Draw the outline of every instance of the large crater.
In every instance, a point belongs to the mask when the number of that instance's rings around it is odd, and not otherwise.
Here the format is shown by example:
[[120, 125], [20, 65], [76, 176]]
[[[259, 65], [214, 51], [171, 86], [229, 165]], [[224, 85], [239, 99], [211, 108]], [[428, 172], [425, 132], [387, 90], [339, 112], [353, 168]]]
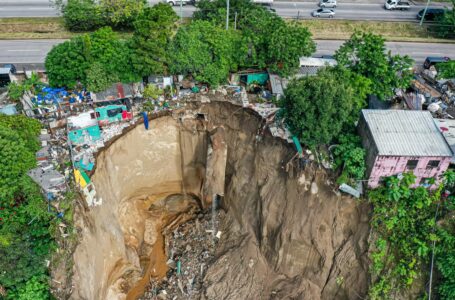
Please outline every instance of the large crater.
[[[199, 104], [182, 112], [152, 120], [148, 131], [140, 125], [126, 133], [98, 155], [96, 170], [92, 178], [102, 205], [79, 210], [76, 216], [77, 224], [81, 231], [80, 243], [74, 255], [73, 299], [134, 299], [141, 295], [150, 278], [162, 278], [167, 271], [163, 232], [191, 218], [195, 212], [205, 208], [212, 198], [205, 186], [211, 180], [214, 185], [224, 183], [223, 207], [227, 214], [220, 225], [223, 235], [216, 249], [216, 257], [205, 273], [203, 291], [198, 297], [202, 299], [354, 299], [365, 296], [368, 286], [368, 206], [335, 192], [325, 171], [311, 165], [301, 168], [296, 165], [286, 165], [295, 154], [292, 145], [270, 135], [260, 117], [253, 112], [226, 102], [215, 102], [208, 104]], [[220, 180], [221, 172], [207, 158], [209, 145], [216, 146], [209, 136], [217, 128], [222, 128], [227, 154], [225, 177]], [[180, 299], [186, 299], [181, 295], [170, 295]]]

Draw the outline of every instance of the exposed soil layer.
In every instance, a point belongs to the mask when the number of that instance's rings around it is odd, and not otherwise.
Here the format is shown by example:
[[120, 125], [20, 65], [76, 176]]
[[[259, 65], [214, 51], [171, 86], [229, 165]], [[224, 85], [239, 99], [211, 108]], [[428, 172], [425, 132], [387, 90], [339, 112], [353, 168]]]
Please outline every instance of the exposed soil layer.
[[[262, 136], [263, 123], [261, 118], [252, 112], [226, 102], [215, 102], [186, 109], [186, 115], [205, 114], [207, 121], [180, 115], [162, 117], [151, 122], [149, 131], [139, 126], [124, 135], [98, 155], [96, 172], [92, 178], [103, 204], [86, 210], [75, 217], [82, 232], [80, 243], [75, 252], [73, 299], [134, 299], [142, 293], [150, 280], [162, 278], [168, 270], [166, 262], [170, 255], [165, 250], [167, 242], [162, 237], [198, 214], [201, 208], [208, 207], [205, 182], [205, 174], [225, 174], [222, 206], [225, 212], [218, 229], [223, 233], [218, 243], [211, 264], [205, 269], [202, 285], [192, 297], [197, 299], [356, 299], [365, 296], [368, 286], [368, 206], [335, 192], [326, 171], [309, 165], [304, 169], [285, 166], [295, 153], [291, 145], [270, 135], [267, 130]], [[207, 170], [207, 151], [211, 133], [222, 126], [224, 143], [227, 147], [226, 170]], [[188, 299], [184, 294], [180, 293], [169, 298]], [[220, 189], [219, 182], [215, 177], [216, 191]]]

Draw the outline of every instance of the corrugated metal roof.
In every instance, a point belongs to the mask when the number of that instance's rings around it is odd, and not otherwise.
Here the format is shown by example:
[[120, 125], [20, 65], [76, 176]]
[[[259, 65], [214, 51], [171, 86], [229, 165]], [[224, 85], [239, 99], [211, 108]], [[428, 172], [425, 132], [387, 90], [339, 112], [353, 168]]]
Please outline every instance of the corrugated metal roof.
[[[453, 153], [455, 153], [455, 120], [449, 119], [434, 119], [435, 122], [438, 128], [441, 130], [444, 137], [452, 150]], [[455, 163], [455, 155], [453, 156], [452, 157], [452, 163]]]
[[362, 113], [368, 125], [378, 149], [379, 155], [410, 156], [438, 156], [451, 157], [453, 153], [433, 120], [430, 112], [426, 111], [395, 110], [362, 110]]

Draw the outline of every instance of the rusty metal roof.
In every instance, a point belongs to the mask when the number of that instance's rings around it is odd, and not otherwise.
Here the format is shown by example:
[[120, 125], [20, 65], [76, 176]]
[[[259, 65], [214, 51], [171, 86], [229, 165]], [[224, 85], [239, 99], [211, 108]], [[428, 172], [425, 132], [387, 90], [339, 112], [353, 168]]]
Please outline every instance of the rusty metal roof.
[[378, 149], [379, 155], [403, 156], [435, 156], [452, 157], [452, 152], [439, 129], [436, 125], [429, 111], [393, 110], [371, 110], [365, 109], [362, 113], [368, 125]]

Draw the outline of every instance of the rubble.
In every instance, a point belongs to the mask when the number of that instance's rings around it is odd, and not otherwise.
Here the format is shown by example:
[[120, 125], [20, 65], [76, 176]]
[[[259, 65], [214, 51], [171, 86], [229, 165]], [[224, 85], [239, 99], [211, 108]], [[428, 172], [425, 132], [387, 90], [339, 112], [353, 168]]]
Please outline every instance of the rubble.
[[[212, 221], [212, 217], [210, 213], [199, 214], [196, 218], [181, 225], [175, 231], [165, 234], [165, 247], [168, 258], [167, 263], [169, 270], [165, 278], [161, 281], [152, 280], [144, 295], [139, 299], [146, 300], [171, 299], [175, 300], [192, 299], [200, 299], [204, 282], [203, 281], [207, 268], [212, 262], [214, 258], [216, 245], [222, 236], [222, 232], [218, 231], [214, 240], [212, 233], [214, 227]], [[224, 212], [220, 210], [216, 212], [215, 221], [218, 228], [219, 220], [224, 217]]]

